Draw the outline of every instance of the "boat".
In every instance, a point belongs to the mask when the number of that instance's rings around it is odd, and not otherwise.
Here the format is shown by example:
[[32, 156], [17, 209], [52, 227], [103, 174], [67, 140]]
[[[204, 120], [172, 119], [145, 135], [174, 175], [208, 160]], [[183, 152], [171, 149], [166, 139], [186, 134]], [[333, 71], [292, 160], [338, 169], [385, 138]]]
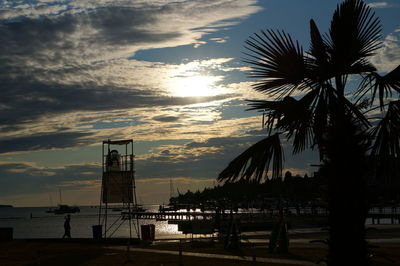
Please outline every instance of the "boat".
[[60, 214], [73, 213], [80, 212], [80, 211], [79, 207], [75, 206], [71, 206], [63, 204], [61, 204], [57, 206], [59, 207], [53, 210], [54, 214]]
[[[62, 204], [62, 200], [61, 189], [59, 191], [60, 203], [57, 208], [50, 207], [46, 212], [47, 213], [61, 214], [72, 213], [80, 212], [80, 208], [76, 206], [70, 206], [66, 204]], [[52, 201], [51, 194], [49, 194], [50, 200], [51, 205], [52, 205]]]
[[54, 213], [55, 211], [55, 209], [53, 208], [49, 208], [51, 209], [46, 210], [46, 213]]
[[[46, 209], [46, 213], [54, 213], [55, 209], [55, 207], [50, 207], [47, 211]], [[49, 195], [50, 206], [54, 206], [53, 203], [52, 196], [50, 192]]]
[[140, 205], [135, 205], [137, 206], [132, 206], [131, 205], [130, 210], [129, 212], [129, 208], [125, 208], [124, 210], [126, 210], [121, 212], [121, 213], [124, 218], [122, 219], [128, 219], [130, 215], [131, 212], [131, 214], [138, 213], [142, 213], [147, 211], [147, 209]]
[[131, 208], [132, 212], [145, 212], [148, 210], [141, 205], [137, 205], [132, 207]]

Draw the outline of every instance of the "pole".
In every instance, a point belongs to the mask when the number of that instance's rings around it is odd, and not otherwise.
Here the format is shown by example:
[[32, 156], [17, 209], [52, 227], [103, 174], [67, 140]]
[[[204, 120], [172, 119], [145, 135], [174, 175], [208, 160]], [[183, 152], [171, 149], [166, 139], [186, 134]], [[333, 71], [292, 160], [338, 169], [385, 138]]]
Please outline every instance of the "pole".
[[[106, 167], [105, 189], [106, 191], [105, 208], [105, 215], [104, 228], [105, 226], [104, 233], [104, 237], [107, 238], [107, 218], [108, 212], [107, 214], [108, 208], [108, 176], [110, 173]], [[108, 156], [110, 156], [110, 142], [109, 140], [107, 144], [108, 152]]]
[[104, 183], [103, 185], [104, 179], [104, 169], [105, 171], [104, 166], [104, 141], [102, 144], [102, 176], [101, 174], [102, 178], [102, 182], [100, 194], [99, 210], [98, 221], [98, 225], [100, 225], [101, 217], [102, 200], [103, 198], [103, 187]]
[[59, 187], [59, 193], [60, 205], [62, 205], [62, 199], [61, 194], [61, 190]]
[[178, 264], [179, 266], [183, 266], [182, 255], [182, 248], [183, 250], [182, 245], [182, 239], [180, 239], [179, 242], [179, 253]]
[[[137, 211], [137, 204], [136, 189], [135, 176], [134, 159], [133, 144], [133, 140], [131, 140], [131, 144], [132, 164], [131, 170], [132, 172], [133, 192], [133, 197], [134, 195], [133, 202], [134, 200], [134, 205], [136, 208]], [[136, 219], [136, 229], [139, 240], [140, 238], [140, 230], [139, 221], [139, 217], [137, 214]]]

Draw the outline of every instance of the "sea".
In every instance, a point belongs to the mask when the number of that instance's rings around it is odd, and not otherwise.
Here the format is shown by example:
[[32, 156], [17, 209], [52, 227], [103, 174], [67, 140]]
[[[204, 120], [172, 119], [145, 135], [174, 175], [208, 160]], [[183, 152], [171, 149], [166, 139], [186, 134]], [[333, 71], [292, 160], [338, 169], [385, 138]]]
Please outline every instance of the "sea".
[[[47, 213], [48, 207], [14, 207], [12, 208], [0, 208], [0, 227], [9, 227], [13, 228], [13, 239], [57, 238], [61, 238], [64, 233], [64, 223], [66, 214], [61, 214]], [[80, 213], [71, 213], [71, 236], [74, 238], [93, 238], [93, 231], [92, 227], [99, 224], [99, 210], [97, 206], [80, 206]], [[108, 209], [107, 224], [109, 225], [115, 222], [115, 225], [108, 231], [108, 235], [117, 238], [123, 238], [131, 236], [137, 238], [137, 231], [133, 225], [130, 232], [129, 220], [120, 220], [120, 213]], [[140, 225], [155, 224], [155, 235], [157, 239], [179, 238], [184, 236], [179, 232], [176, 224], [168, 224], [168, 221], [144, 220], [139, 220], [139, 231]], [[143, 205], [150, 212], [154, 212], [158, 211], [159, 205]], [[104, 219], [100, 218], [100, 224], [104, 224]], [[132, 220], [133, 223], [138, 220]]]
[[[50, 209], [49, 207], [14, 207], [12, 208], [0, 208], [0, 228], [9, 227], [13, 228], [13, 239], [60, 238], [64, 235], [64, 223], [66, 214], [61, 214], [47, 213], [46, 211]], [[96, 206], [80, 206], [80, 212], [71, 214], [71, 236], [74, 238], [93, 238], [93, 225], [103, 224], [104, 230], [104, 220], [102, 217], [99, 224], [99, 208]], [[115, 222], [114, 226], [108, 231], [107, 235], [117, 238], [128, 238], [131, 234], [133, 238], [138, 236], [135, 225], [131, 227], [131, 232], [128, 220], [122, 221], [120, 213], [114, 212], [110, 209], [108, 212], [107, 224], [109, 225]], [[160, 240], [165, 239], [170, 239], [185, 238], [186, 236], [179, 232], [177, 224], [169, 224], [168, 221], [158, 221], [150, 219], [141, 219], [138, 226], [140, 231], [141, 225], [155, 224], [155, 238]], [[160, 205], [142, 205], [149, 212], [157, 212]], [[400, 207], [393, 211], [391, 208], [384, 208], [383, 213], [400, 213]], [[381, 219], [380, 224], [391, 224], [391, 219]], [[376, 213], [383, 211], [375, 208], [370, 211]], [[367, 225], [371, 225], [373, 221], [369, 218], [366, 222]], [[138, 220], [132, 220], [134, 223]]]

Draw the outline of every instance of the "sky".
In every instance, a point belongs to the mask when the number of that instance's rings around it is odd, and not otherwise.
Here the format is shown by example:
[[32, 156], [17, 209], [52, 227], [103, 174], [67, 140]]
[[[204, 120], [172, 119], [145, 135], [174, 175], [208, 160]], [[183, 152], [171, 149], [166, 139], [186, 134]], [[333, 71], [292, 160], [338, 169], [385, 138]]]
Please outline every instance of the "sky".
[[[267, 134], [262, 127], [261, 113], [247, 110], [246, 99], [269, 99], [251, 88], [255, 80], [248, 78], [249, 66], [243, 62], [245, 40], [262, 29], [285, 30], [307, 50], [309, 46], [309, 20], [314, 19], [321, 32], [327, 32], [332, 14], [340, 1], [298, 0], [94, 0], [15, 0], [11, 1], [1, 0], [0, 8], [0, 204], [11, 204], [15, 206], [47, 206], [57, 203], [60, 189], [63, 203], [81, 205], [99, 205], [101, 181], [102, 140], [133, 139], [134, 146], [138, 202], [144, 204], [168, 203], [171, 179], [175, 193], [215, 186], [218, 175], [232, 159]], [[400, 64], [400, 0], [385, 1], [366, 1], [382, 22], [382, 48], [371, 60], [382, 74]], [[310, 165], [318, 163], [318, 158], [312, 150], [292, 156], [289, 143], [284, 143], [286, 157], [284, 168], [295, 174], [311, 174], [315, 169]]]

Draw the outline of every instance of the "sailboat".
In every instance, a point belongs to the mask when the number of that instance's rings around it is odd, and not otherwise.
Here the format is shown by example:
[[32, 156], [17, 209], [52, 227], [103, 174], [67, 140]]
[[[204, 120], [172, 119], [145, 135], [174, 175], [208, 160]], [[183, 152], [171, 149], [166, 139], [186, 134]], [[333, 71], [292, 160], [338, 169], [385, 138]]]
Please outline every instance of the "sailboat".
[[54, 209], [53, 204], [51, 193], [49, 193], [50, 206], [51, 206], [47, 211], [46, 209], [46, 213], [54, 213]]
[[[60, 198], [60, 205], [59, 203], [58, 208], [53, 209], [51, 208], [45, 212], [49, 213], [60, 214], [73, 213], [80, 212], [80, 208], [76, 206], [70, 206], [62, 203], [61, 189], [59, 190]], [[51, 197], [50, 198], [51, 200]]]

